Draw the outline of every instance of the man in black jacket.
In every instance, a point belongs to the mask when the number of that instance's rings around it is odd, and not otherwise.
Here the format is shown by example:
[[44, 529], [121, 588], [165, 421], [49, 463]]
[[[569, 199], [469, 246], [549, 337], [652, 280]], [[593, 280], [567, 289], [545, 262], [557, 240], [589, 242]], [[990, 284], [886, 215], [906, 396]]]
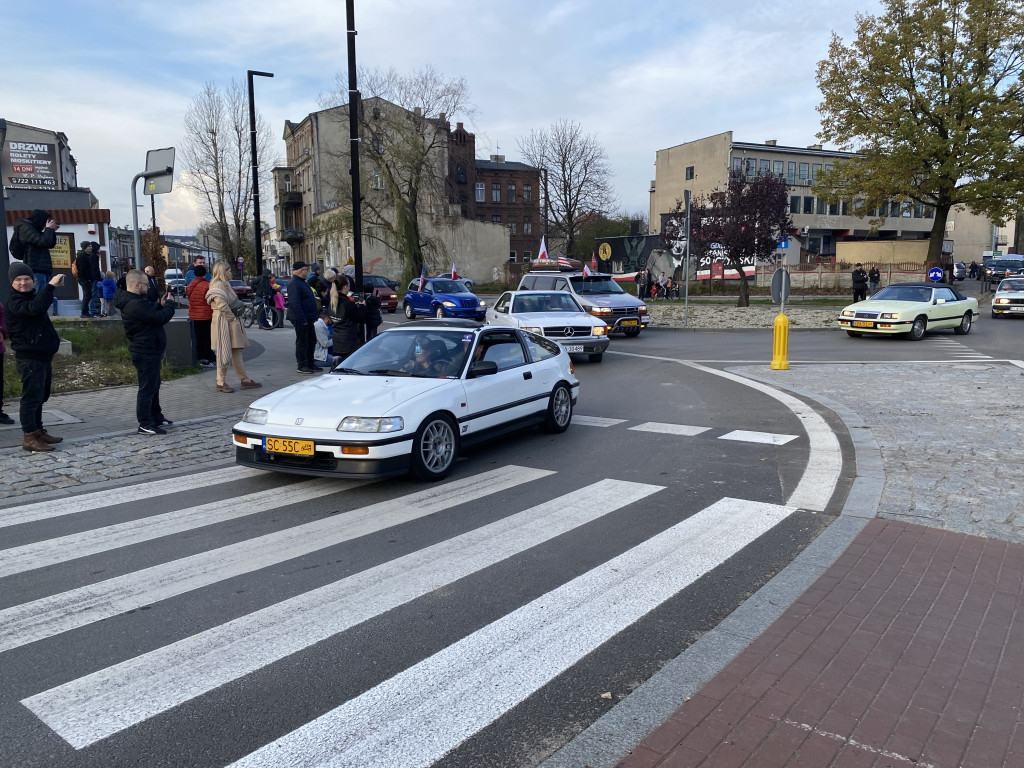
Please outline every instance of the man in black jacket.
[[868, 276], [866, 271], [862, 267], [861, 263], [857, 263], [852, 273], [853, 297], [853, 302], [865, 301], [868, 287]]
[[139, 424], [138, 433], [148, 435], [167, 434], [161, 425], [174, 423], [164, 417], [159, 401], [160, 373], [163, 354], [166, 346], [166, 335], [164, 327], [174, 314], [174, 305], [168, 292], [155, 303], [146, 298], [151, 284], [146, 274], [134, 269], [126, 274], [126, 290], [118, 291], [114, 300], [115, 306], [120, 310], [132, 360], [138, 374], [139, 386], [136, 409]]
[[[53, 270], [50, 250], [56, 244], [56, 231], [60, 225], [52, 219], [47, 211], [35, 208], [27, 219], [19, 219], [14, 225], [14, 233], [23, 245], [25, 251], [20, 258], [32, 269], [35, 291], [40, 294], [52, 276]], [[55, 298], [51, 303], [56, 304]], [[56, 305], [53, 312], [56, 314]]]
[[83, 241], [80, 251], [76, 255], [75, 261], [77, 276], [77, 280], [82, 291], [82, 296], [80, 314], [82, 318], [92, 317], [91, 306], [93, 294], [93, 289], [97, 281], [101, 278], [98, 273], [98, 261], [93, 255], [98, 246], [97, 244], [89, 241]]
[[52, 276], [40, 292], [35, 290], [33, 270], [24, 262], [15, 262], [8, 268], [12, 290], [5, 303], [5, 313], [17, 370], [22, 381], [22, 393], [19, 416], [23, 433], [23, 450], [40, 452], [53, 451], [53, 444], [61, 442], [62, 438], [49, 435], [42, 425], [42, 406], [49, 399], [52, 375], [52, 361], [60, 345], [60, 340], [47, 314], [52, 301], [54, 288], [63, 282], [63, 275]]

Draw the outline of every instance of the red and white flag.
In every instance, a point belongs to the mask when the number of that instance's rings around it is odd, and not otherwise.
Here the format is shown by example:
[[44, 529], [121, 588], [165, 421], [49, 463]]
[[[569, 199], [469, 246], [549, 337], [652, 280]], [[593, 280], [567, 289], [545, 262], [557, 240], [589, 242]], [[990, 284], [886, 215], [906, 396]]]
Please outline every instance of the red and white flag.
[[451, 273], [451, 279], [455, 280], [459, 279], [459, 277], [456, 270], [455, 263], [453, 262]]
[[596, 255], [593, 251], [592, 253], [592, 257], [590, 267], [591, 270], [596, 270], [597, 268], [597, 264]]
[[583, 273], [584, 277], [590, 277], [592, 273], [591, 272], [590, 268], [585, 264], [583, 266]]
[[557, 262], [559, 266], [571, 267], [571, 264], [568, 258], [563, 255], [564, 254], [559, 253], [557, 257]]
[[545, 239], [542, 235], [542, 238], [538, 255], [538, 259], [545, 260], [548, 258], [545, 242]]

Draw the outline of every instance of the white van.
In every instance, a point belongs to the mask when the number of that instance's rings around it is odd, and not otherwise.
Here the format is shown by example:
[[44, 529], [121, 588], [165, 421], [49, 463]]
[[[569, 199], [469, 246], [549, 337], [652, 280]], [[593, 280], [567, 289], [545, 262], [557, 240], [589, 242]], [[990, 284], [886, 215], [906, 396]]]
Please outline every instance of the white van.
[[166, 269], [164, 273], [164, 280], [177, 279], [184, 279], [184, 275], [180, 269]]

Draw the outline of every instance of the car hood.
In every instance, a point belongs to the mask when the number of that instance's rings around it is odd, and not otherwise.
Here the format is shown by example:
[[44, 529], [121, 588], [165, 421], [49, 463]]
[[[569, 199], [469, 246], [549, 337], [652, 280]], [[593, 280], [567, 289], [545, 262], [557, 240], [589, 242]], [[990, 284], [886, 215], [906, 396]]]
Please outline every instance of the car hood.
[[587, 304], [599, 307], [639, 307], [643, 302], [629, 295], [592, 295], [588, 294], [578, 296], [578, 300]]
[[509, 316], [517, 321], [521, 326], [554, 326], [577, 325], [589, 325], [593, 327], [606, 324], [600, 320], [586, 313], [572, 312], [538, 312], [536, 313], [513, 314]]
[[1010, 298], [1019, 300], [1024, 298], [1024, 291], [1004, 291], [995, 293], [993, 300], [1004, 298]]
[[431, 295], [442, 301], [446, 300], [453, 301], [456, 303], [460, 303], [460, 299], [462, 300], [469, 299], [479, 304], [479, 299], [475, 294], [469, 293], [440, 293], [436, 292]]
[[374, 417], [387, 415], [409, 401], [441, 387], [457, 385], [454, 380], [405, 377], [369, 376], [337, 374], [326, 374], [282, 389], [256, 400], [251, 407], [268, 410], [268, 425], [296, 425], [296, 419], [302, 419], [302, 427], [335, 429], [340, 420], [346, 416]]
[[[929, 307], [932, 302], [868, 300], [846, 306], [843, 311], [898, 313], [905, 312], [920, 311], [922, 307]], [[969, 307], [978, 305], [976, 300], [969, 296], [963, 305]], [[946, 302], [950, 305], [955, 302]], [[945, 306], [944, 303], [936, 306]]]

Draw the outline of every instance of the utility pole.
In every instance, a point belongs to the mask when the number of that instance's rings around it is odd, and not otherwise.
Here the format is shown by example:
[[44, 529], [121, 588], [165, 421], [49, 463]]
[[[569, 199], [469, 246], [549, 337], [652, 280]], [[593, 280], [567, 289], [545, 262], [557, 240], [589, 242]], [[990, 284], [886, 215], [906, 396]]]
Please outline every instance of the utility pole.
[[348, 72], [350, 146], [353, 217], [353, 252], [355, 281], [354, 292], [361, 292], [363, 267], [362, 256], [361, 213], [361, 188], [359, 166], [359, 137], [358, 122], [361, 108], [359, 92], [357, 88], [356, 60], [354, 6], [354, 0], [346, 0]]
[[248, 100], [250, 124], [251, 154], [253, 201], [256, 274], [262, 275], [264, 267], [262, 249], [262, 234], [259, 199], [257, 141], [256, 120], [255, 114], [253, 76], [274, 78], [274, 73], [247, 70]]

